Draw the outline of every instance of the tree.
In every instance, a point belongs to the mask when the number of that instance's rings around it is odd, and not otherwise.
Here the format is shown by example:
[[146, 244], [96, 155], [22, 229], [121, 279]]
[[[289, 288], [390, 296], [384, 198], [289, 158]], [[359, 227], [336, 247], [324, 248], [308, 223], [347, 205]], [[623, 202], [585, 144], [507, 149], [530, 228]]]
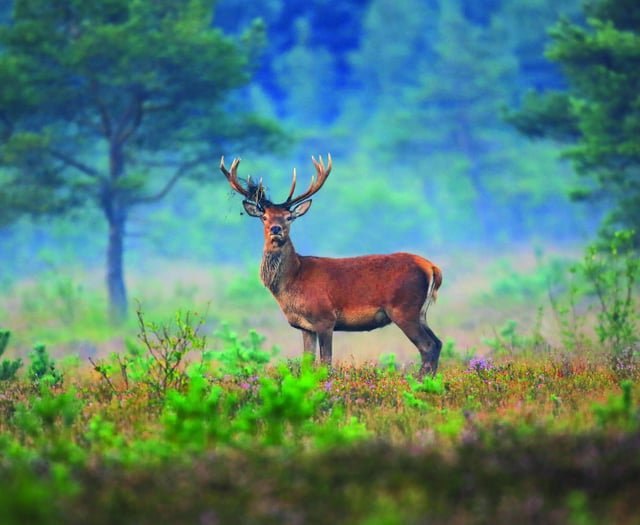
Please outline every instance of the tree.
[[[445, 1], [425, 3], [413, 0], [405, 3], [374, 2], [365, 24], [366, 35], [359, 55], [354, 56], [354, 66], [358, 75], [367, 83], [367, 90], [379, 99], [378, 108], [384, 108], [368, 117], [368, 134], [374, 142], [374, 148], [390, 161], [400, 155], [404, 162], [444, 167], [444, 171], [434, 170], [424, 177], [423, 193], [433, 203], [434, 195], [448, 193], [446, 184], [455, 189], [456, 197], [466, 211], [476, 210], [466, 218], [466, 230], [475, 238], [490, 239], [500, 228], [498, 215], [504, 212], [496, 201], [498, 181], [504, 174], [509, 160], [504, 158], [508, 152], [503, 146], [508, 129], [499, 118], [499, 108], [509, 96], [517, 65], [515, 57], [504, 44], [504, 32], [501, 28], [480, 26], [467, 19], [460, 4]], [[389, 33], [387, 20], [395, 20], [393, 33]], [[370, 100], [365, 100], [367, 108], [374, 107]]]
[[585, 6], [586, 24], [580, 25], [562, 18], [550, 31], [552, 42], [546, 54], [547, 58], [560, 66], [566, 78], [567, 89], [539, 93], [532, 91], [525, 96], [519, 110], [511, 112], [507, 118], [518, 129], [531, 138], [549, 137], [566, 143], [565, 155], [572, 160], [577, 172], [585, 177], [587, 185], [572, 192], [576, 200], [607, 201], [610, 211], [602, 232], [607, 237], [612, 229], [637, 227], [640, 222], [640, 69], [640, 4], [633, 0], [603, 0]]
[[15, 0], [12, 18], [0, 31], [0, 162], [4, 169], [0, 174], [0, 221], [9, 221], [22, 214], [44, 215], [64, 213], [88, 203], [99, 208], [108, 224], [106, 277], [111, 317], [116, 323], [125, 317], [127, 306], [123, 259], [126, 224], [132, 208], [164, 198], [182, 177], [196, 176], [232, 145], [255, 149], [274, 148], [283, 138], [275, 125], [245, 110], [241, 100], [231, 96], [249, 81], [265, 36], [261, 23], [256, 21], [236, 42], [212, 26], [213, 1], [207, 0]]

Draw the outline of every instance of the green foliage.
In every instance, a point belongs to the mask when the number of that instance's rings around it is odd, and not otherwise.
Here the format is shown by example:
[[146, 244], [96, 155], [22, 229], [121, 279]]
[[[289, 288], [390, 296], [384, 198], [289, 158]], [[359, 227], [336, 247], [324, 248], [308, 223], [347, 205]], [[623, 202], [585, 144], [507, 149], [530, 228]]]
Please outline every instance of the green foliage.
[[342, 410], [335, 410], [327, 418], [321, 415], [328, 394], [319, 387], [327, 375], [326, 369], [312, 366], [310, 360], [305, 359], [295, 373], [285, 363], [274, 370], [262, 369], [260, 378], [251, 383], [242, 375], [242, 368], [237, 368], [241, 373], [234, 381], [242, 381], [238, 388], [228, 389], [197, 374], [191, 376], [186, 392], [170, 390], [162, 417], [166, 437], [182, 450], [199, 453], [216, 446], [247, 449], [255, 451], [264, 448], [282, 447], [296, 449], [304, 446], [307, 440], [323, 448], [348, 445], [367, 436], [367, 430], [354, 417], [346, 421]]
[[90, 360], [95, 369], [106, 383], [112, 393], [117, 393], [119, 388], [115, 377], [118, 376], [125, 391], [140, 385], [144, 385], [149, 396], [157, 400], [163, 400], [168, 390], [181, 388], [187, 380], [190, 365], [186, 359], [192, 352], [200, 355], [200, 366], [205, 366], [210, 359], [207, 349], [207, 337], [199, 332], [206, 321], [196, 313], [177, 311], [172, 323], [159, 323], [147, 321], [140, 306], [138, 306], [137, 315], [139, 332], [137, 340], [125, 339], [127, 353], [123, 355], [113, 354], [109, 361], [98, 361]]
[[530, 95], [526, 98], [521, 111], [511, 119], [520, 130], [532, 137], [543, 136], [570, 142], [564, 152], [579, 173], [589, 177], [588, 182], [572, 192], [575, 199], [607, 200], [610, 204], [609, 214], [602, 233], [606, 238], [621, 228], [634, 228], [639, 222], [640, 187], [637, 175], [640, 159], [637, 136], [640, 125], [640, 109], [637, 103], [637, 87], [640, 75], [637, 65], [640, 58], [640, 33], [637, 26], [629, 22], [640, 17], [640, 6], [634, 2], [620, 2], [616, 0], [604, 0], [584, 5], [587, 24], [574, 23], [564, 17], [550, 31], [552, 42], [547, 51], [547, 57], [561, 67], [567, 79], [567, 89], [561, 93], [550, 92], [540, 96]]
[[273, 300], [269, 293], [266, 290], [259, 278], [257, 272], [253, 272], [251, 275], [239, 274], [232, 277], [227, 284], [224, 292], [227, 299], [237, 305], [249, 308], [257, 308], [266, 304]]
[[456, 347], [456, 342], [452, 337], [447, 337], [443, 343], [443, 346], [441, 352], [441, 359], [462, 362], [467, 362], [474, 357], [476, 351], [476, 347], [469, 347], [462, 349]]
[[46, 385], [51, 387], [61, 385], [63, 379], [63, 375], [57, 367], [55, 361], [50, 358], [45, 345], [40, 343], [35, 345], [28, 355], [30, 362], [27, 372], [30, 380], [37, 385]]
[[0, 454], [3, 459], [0, 463], [0, 475], [5, 481], [0, 496], [0, 504], [3, 509], [3, 523], [14, 524], [24, 523], [53, 524], [61, 522], [60, 502], [67, 498], [76, 497], [80, 491], [78, 481], [74, 477], [73, 470], [85, 464], [87, 456], [74, 437], [74, 427], [83, 406], [74, 389], [56, 393], [47, 383], [42, 382], [37, 396], [32, 396], [26, 401], [17, 402], [15, 411], [11, 418], [11, 435], [0, 435]]
[[617, 355], [632, 344], [640, 340], [640, 325], [638, 324], [637, 313], [640, 306], [636, 297], [637, 284], [640, 279], [640, 259], [634, 247], [637, 243], [635, 231], [616, 231], [607, 247], [593, 245], [587, 248], [583, 261], [575, 267], [588, 282], [597, 299], [597, 315], [598, 323], [595, 328], [600, 342], [610, 348]]
[[560, 334], [562, 343], [565, 349], [572, 351], [582, 351], [590, 346], [590, 342], [585, 332], [585, 325], [587, 321], [580, 303], [585, 293], [585, 288], [584, 284], [577, 274], [577, 270], [576, 266], [572, 266], [567, 270], [570, 277], [564, 294], [559, 299], [550, 294], [550, 299], [555, 316], [560, 327]]
[[[36, 279], [21, 286], [15, 286], [10, 292], [15, 296], [17, 303], [10, 313], [10, 319], [14, 322], [27, 318], [33, 326], [30, 332], [31, 337], [46, 341], [50, 344], [56, 344], [71, 332], [75, 340], [99, 340], [110, 335], [108, 320], [104, 308], [105, 294], [86, 283], [90, 280], [87, 273], [79, 269], [56, 265], [58, 269], [39, 273]], [[69, 252], [61, 251], [55, 254], [43, 250], [38, 254], [49, 267], [57, 257], [71, 256]], [[67, 228], [61, 236], [72, 235]]]
[[491, 294], [487, 297], [492, 300], [498, 300], [516, 303], [528, 303], [532, 301], [539, 301], [548, 291], [549, 283], [562, 283], [568, 265], [566, 261], [559, 259], [546, 260], [541, 252], [536, 252], [536, 266], [534, 271], [524, 272], [520, 269], [513, 267], [514, 263], [507, 259], [500, 260], [488, 270], [493, 277], [491, 283]]
[[426, 401], [416, 394], [432, 394], [436, 396], [444, 394], [446, 390], [446, 386], [443, 382], [443, 378], [441, 372], [434, 377], [425, 374], [420, 382], [408, 375], [405, 377], [410, 390], [403, 392], [404, 399], [408, 406], [416, 408], [420, 410], [427, 410], [432, 406]]
[[416, 380], [411, 376], [404, 376], [410, 388], [414, 393], [421, 392], [429, 394], [435, 394], [439, 395], [443, 394], [446, 390], [442, 374], [440, 373], [433, 377], [425, 375], [420, 382]]
[[[0, 438], [0, 453], [3, 457], [3, 463], [0, 467], [0, 474], [4, 480], [3, 489], [0, 493], [0, 505], [3, 510], [3, 523], [7, 525], [20, 525], [26, 523], [31, 523], [43, 525], [54, 525], [63, 521], [63, 514], [60, 510], [60, 502], [68, 498], [74, 497], [78, 492], [78, 486], [71, 476], [70, 469], [62, 463], [42, 463], [39, 468], [34, 464], [32, 451], [27, 448], [22, 447], [13, 440]], [[46, 470], [44, 476], [42, 470], [42, 464]]]
[[13, 360], [3, 360], [0, 364], [0, 381], [5, 381], [10, 380], [15, 378], [17, 372], [22, 366], [22, 359], [18, 358]]
[[497, 331], [494, 330], [495, 334], [495, 338], [482, 338], [482, 342], [488, 346], [498, 355], [511, 355], [515, 352], [537, 351], [549, 347], [547, 342], [540, 332], [543, 310], [539, 307], [537, 322], [532, 335], [523, 335], [518, 332], [518, 323], [514, 320], [510, 319]]
[[569, 521], [571, 525], [596, 525], [597, 522], [589, 508], [588, 501], [588, 497], [584, 492], [578, 491], [574, 491], [567, 496], [567, 505], [569, 512]]
[[250, 330], [248, 338], [244, 339], [240, 338], [237, 332], [231, 330], [227, 323], [223, 323], [221, 328], [214, 335], [224, 344], [221, 350], [210, 354], [211, 358], [221, 364], [218, 374], [223, 375], [228, 374], [234, 376], [241, 376], [246, 377], [254, 375], [268, 362], [279, 353], [279, 349], [275, 347], [269, 352], [260, 348], [266, 339], [254, 330]]
[[145, 350], [138, 352], [149, 357], [143, 373], [163, 394], [168, 388], [179, 388], [186, 378], [184, 358], [191, 352], [198, 352], [203, 356], [206, 346], [206, 336], [200, 334], [199, 332], [205, 320], [197, 314], [177, 312], [174, 319], [175, 327], [145, 321], [142, 310], [138, 308], [137, 312], [139, 331], [138, 338]]
[[231, 95], [249, 81], [258, 49], [264, 45], [264, 26], [256, 20], [237, 41], [211, 26], [213, 7], [211, 0], [195, 0], [176, 4], [167, 9], [150, 0], [131, 2], [100, 0], [90, 5], [76, 2], [73, 8], [40, 0], [16, 0], [11, 22], [0, 26], [0, 80], [13, 86], [0, 94], [0, 109], [4, 115], [0, 145], [1, 182], [8, 190], [0, 195], [0, 223], [9, 222], [25, 214], [38, 216], [64, 214], [89, 205], [100, 210], [109, 227], [107, 282], [112, 320], [121, 322], [126, 315], [127, 302], [123, 268], [123, 235], [131, 207], [164, 199], [180, 178], [199, 175], [210, 159], [212, 144], [240, 145], [249, 150], [273, 149], [282, 143], [282, 134], [273, 123], [252, 113], [247, 104], [235, 104]]
[[274, 446], [282, 445], [287, 440], [289, 431], [294, 443], [300, 443], [305, 433], [313, 433], [313, 419], [318, 416], [323, 402], [326, 397], [326, 393], [319, 389], [321, 381], [327, 377], [327, 371], [322, 367], [315, 369], [312, 364], [313, 358], [306, 357], [303, 361], [298, 375], [294, 375], [288, 366], [280, 365], [277, 377], [264, 377], [260, 379], [260, 389], [258, 407], [255, 413], [255, 417], [264, 427], [263, 445]]
[[[17, 372], [22, 366], [22, 359], [18, 358], [13, 360], [3, 359], [0, 363], [0, 381], [5, 381], [14, 379]], [[10, 330], [0, 330], [0, 358], [4, 354], [11, 334]]]
[[[582, 260], [569, 268], [570, 279], [566, 285], [565, 293], [559, 297], [551, 297], [553, 308], [560, 325], [563, 343], [566, 349], [572, 351], [581, 351], [598, 346], [606, 349], [610, 354], [613, 367], [622, 377], [636, 366], [637, 358], [637, 343], [640, 338], [640, 325], [637, 318], [638, 307], [637, 284], [640, 277], [640, 263], [638, 257], [634, 231], [618, 231], [605, 241], [587, 246]], [[591, 312], [595, 313], [594, 329], [597, 337], [597, 343], [587, 337]]]
[[[115, 123], [139, 92], [145, 96], [141, 126], [126, 138], [123, 172], [117, 180], [106, 182], [109, 146], [96, 125], [69, 138], [62, 123], [47, 138], [66, 159], [55, 159], [51, 170], [3, 171], [8, 203], [19, 202], [16, 193], [27, 193], [27, 182], [42, 195], [22, 200], [40, 205], [61, 198], [60, 208], [83, 206], [71, 220], [76, 232], [54, 237], [48, 223], [35, 234], [33, 226], [14, 225], [11, 237], [0, 239], [0, 248], [13, 252], [14, 242], [23, 252], [30, 242], [45, 242], [55, 250], [73, 238], [74, 259], [95, 264], [95, 250], [106, 247], [108, 226], [100, 208], [84, 209], [99, 203], [102, 188], [122, 197], [126, 217], [136, 221], [136, 251], [126, 262], [133, 265], [147, 257], [187, 258], [244, 262], [254, 244], [247, 241], [257, 225], [240, 225], [239, 205], [220, 174], [201, 168], [219, 154], [241, 154], [250, 174], [264, 178], [278, 195], [290, 186], [291, 167], [312, 171], [309, 154], [332, 151], [337, 177], [358, 191], [340, 191], [339, 186], [327, 186], [330, 197], [313, 202], [317, 211], [306, 218], [311, 241], [295, 241], [305, 253], [350, 254], [398, 250], [429, 251], [450, 250], [452, 243], [476, 244], [522, 242], [539, 236], [573, 240], [591, 218], [580, 209], [571, 209], [565, 193], [576, 184], [566, 166], [557, 164], [557, 146], [547, 143], [529, 144], [500, 122], [500, 107], [517, 97], [521, 85], [557, 85], [557, 70], [541, 61], [547, 27], [559, 12], [574, 14], [579, 0], [495, 2], [485, 8], [411, 0], [396, 3], [347, 1], [337, 6], [321, 2], [296, 2], [294, 21], [278, 0], [254, 7], [227, 0], [215, 6], [215, 17], [199, 15], [212, 4], [199, 1], [167, 9], [166, 27], [151, 2], [117, 6], [115, 22], [98, 8], [79, 7], [67, 15], [62, 8], [48, 8], [47, 17], [37, 17], [38, 7], [25, 8], [20, 15], [39, 37], [56, 50], [50, 67], [58, 82], [37, 84], [61, 95], [46, 97], [56, 109], [76, 106], [56, 102], [61, 98], [82, 101], [81, 110], [92, 116], [81, 124], [101, 122], [103, 107]], [[7, 107], [29, 109], [17, 61], [7, 73]], [[295, 137], [294, 148], [282, 162], [274, 162], [274, 139], [282, 136], [265, 117], [276, 118]], [[38, 164], [47, 156], [49, 143], [27, 137], [15, 155], [39, 151], [30, 162]], [[61, 27], [81, 27], [76, 36], [59, 31], [55, 40], [42, 26], [59, 22]], [[247, 82], [257, 66], [258, 75], [239, 91], [226, 89], [230, 78]], [[247, 303], [261, 300], [251, 293], [254, 283], [237, 283]], [[94, 101], [90, 73], [96, 77], [102, 105]], [[168, 183], [181, 174], [179, 165], [186, 166], [183, 179], [163, 193]], [[79, 228], [79, 224], [96, 215], [99, 227]], [[138, 205], [164, 195], [167, 199], [145, 209]], [[69, 83], [64, 66], [85, 82]], [[97, 169], [99, 175], [82, 174], [81, 167]], [[217, 181], [220, 187], [205, 190], [206, 181]], [[192, 78], [201, 71], [210, 71], [206, 80]], [[250, 118], [246, 111], [259, 111], [263, 117]], [[210, 95], [210, 103], [200, 105], [204, 95]], [[388, 19], [396, 20], [398, 26], [390, 29]], [[161, 38], [163, 53], [155, 52]], [[59, 64], [69, 54], [70, 64]], [[66, 142], [54, 140], [60, 132]], [[320, 107], [307, 101], [322, 100]]]
[[[412, 522], [427, 518], [436, 523], [481, 521], [510, 524], [514, 515], [556, 524], [589, 517], [605, 523], [636, 497], [630, 487], [640, 466], [636, 460], [638, 413], [631, 386], [640, 378], [640, 368], [635, 368], [619, 394], [615, 376], [605, 361], [572, 356], [567, 363], [547, 354], [544, 359], [518, 356], [473, 362], [467, 370], [453, 366], [436, 375], [417, 379], [394, 366], [336, 366], [330, 371], [307, 360], [256, 364], [251, 377], [238, 365], [236, 374], [215, 372], [222, 365], [213, 359], [189, 368], [185, 380], [170, 387], [149, 411], [148, 383], [106, 393], [92, 371], [70, 374], [56, 389], [42, 383], [35, 393], [29, 383], [2, 392], [0, 403], [10, 396], [16, 409], [0, 421], [0, 474], [6, 481], [0, 500], [5, 506], [5, 522], [61, 523], [110, 523], [117, 515], [127, 523], [153, 521], [173, 522], [196, 521], [210, 508], [225, 522], [273, 523], [273, 508], [285, 508], [307, 523], [379, 521], [377, 511]], [[574, 501], [571, 493], [597, 490], [607, 497]], [[49, 517], [29, 505], [51, 505]], [[132, 354], [140, 358], [150, 351], [143, 343]], [[593, 404], [594, 397], [612, 393], [605, 404]], [[531, 510], [531, 495], [546, 504]], [[599, 466], [597, 479], [593, 477], [594, 460]]]
[[226, 445], [231, 443], [234, 436], [234, 421], [227, 419], [233, 415], [236, 400], [234, 394], [225, 398], [223, 388], [219, 386], [210, 384], [206, 379], [198, 375], [193, 375], [190, 380], [186, 392], [182, 393], [176, 390], [169, 391], [162, 417], [162, 421], [166, 438], [177, 445], [187, 453], [201, 453], [208, 448], [213, 447], [219, 444]]
[[[353, 78], [366, 88], [355, 92], [344, 106], [336, 147], [352, 153], [347, 171], [358, 181], [359, 191], [349, 196], [350, 206], [360, 204], [371, 218], [362, 220], [368, 225], [383, 212], [386, 216], [379, 224], [393, 224], [394, 237], [405, 231], [406, 238], [429, 238], [431, 244], [449, 245], [456, 239], [464, 238], [470, 242], [486, 239], [499, 243], [520, 241], [531, 232], [560, 233], [557, 210], [568, 205], [563, 195], [573, 183], [570, 176], [547, 176], [559, 170], [555, 146], [547, 144], [526, 145], [506, 127], [500, 116], [501, 107], [519, 95], [518, 75], [538, 59], [531, 50], [542, 52], [546, 24], [557, 11], [570, 12], [575, 9], [574, 2], [506, 2], [482, 10], [481, 21], [471, 15], [470, 8], [455, 3], [440, 1], [428, 3], [412, 0], [391, 4], [383, 1], [372, 1], [363, 20], [359, 48], [352, 54]], [[369, 173], [378, 173], [389, 165], [397, 190], [390, 193], [382, 178], [371, 177]], [[362, 225], [352, 237], [362, 244], [361, 234], [367, 227]], [[403, 224], [406, 209], [412, 209], [413, 221]], [[354, 129], [363, 130], [355, 135], [355, 145], [350, 145]], [[387, 204], [383, 210], [376, 205], [382, 198]], [[379, 240], [375, 230], [369, 245]], [[359, 182], [359, 172], [370, 179]], [[389, 29], [389, 19], [395, 20], [397, 25]], [[396, 168], [398, 158], [402, 158], [402, 169]], [[396, 212], [395, 205], [401, 199], [403, 203]], [[437, 209], [437, 218], [429, 209]]]
[[623, 380], [620, 385], [622, 392], [619, 396], [610, 396], [607, 402], [603, 404], [593, 404], [593, 411], [597, 424], [604, 429], [612, 428], [633, 431], [637, 430], [640, 426], [640, 410], [634, 404], [632, 400], [632, 392], [633, 382], [630, 380]]

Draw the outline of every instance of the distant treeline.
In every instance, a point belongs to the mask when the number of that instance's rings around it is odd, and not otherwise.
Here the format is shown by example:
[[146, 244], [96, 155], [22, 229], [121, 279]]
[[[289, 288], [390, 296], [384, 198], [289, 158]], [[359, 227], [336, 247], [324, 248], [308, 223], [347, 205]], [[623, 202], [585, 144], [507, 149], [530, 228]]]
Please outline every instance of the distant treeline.
[[[503, 111], [520, 100], [527, 89], [561, 88], [564, 81], [556, 66], [543, 57], [549, 29], [562, 16], [581, 21], [581, 0], [458, 0], [348, 0], [334, 3], [321, 0], [269, 0], [261, 2], [222, 0], [215, 5], [211, 23], [224, 33], [241, 35], [251, 25], [264, 24], [264, 43], [256, 53], [252, 80], [233, 95], [247, 108], [278, 123], [288, 136], [287, 148], [272, 153], [247, 150], [211, 152], [210, 176], [180, 182], [168, 197], [150, 209], [132, 211], [125, 244], [128, 262], [135, 263], [149, 256], [188, 257], [209, 260], [257, 259], [260, 250], [259, 225], [240, 215], [240, 200], [231, 197], [217, 166], [220, 156], [243, 156], [241, 175], [262, 176], [276, 198], [289, 187], [293, 167], [297, 167], [301, 186], [307, 183], [314, 170], [309, 156], [332, 153], [335, 169], [309, 214], [292, 235], [299, 250], [306, 253], [349, 254], [410, 249], [422, 252], [444, 251], [453, 246], [504, 246], [525, 242], [580, 242], [594, 231], [602, 211], [571, 203], [567, 195], [577, 182], [571, 166], [559, 159], [558, 145], [543, 141], [531, 143], [503, 120]], [[11, 256], [2, 263], [14, 270], [58, 264], [63, 260], [90, 260], [103, 257], [106, 227], [94, 210], [78, 210], [70, 224], [66, 219], [36, 226], [27, 221], [4, 228], [0, 234], [0, 251]], [[7, 6], [0, 10], [0, 22], [10, 19]]]

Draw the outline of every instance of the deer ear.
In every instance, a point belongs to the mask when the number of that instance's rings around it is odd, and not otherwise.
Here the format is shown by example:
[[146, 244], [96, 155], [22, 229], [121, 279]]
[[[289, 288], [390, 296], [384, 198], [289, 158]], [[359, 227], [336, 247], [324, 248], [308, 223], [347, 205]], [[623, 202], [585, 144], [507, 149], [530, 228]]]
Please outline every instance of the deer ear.
[[303, 215], [308, 211], [310, 207], [312, 202], [311, 200], [306, 200], [308, 201], [303, 202], [295, 207], [291, 210], [292, 216], [294, 219], [299, 217]]
[[264, 210], [259, 206], [249, 201], [244, 200], [243, 203], [244, 208], [248, 215], [252, 216], [253, 217], [260, 217], [264, 214]]

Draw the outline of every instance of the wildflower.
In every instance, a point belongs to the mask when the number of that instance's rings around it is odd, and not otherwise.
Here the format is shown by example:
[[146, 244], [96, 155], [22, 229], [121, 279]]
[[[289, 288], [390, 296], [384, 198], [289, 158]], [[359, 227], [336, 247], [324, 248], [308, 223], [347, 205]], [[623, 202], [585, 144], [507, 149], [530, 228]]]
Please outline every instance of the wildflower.
[[484, 359], [482, 358], [475, 358], [470, 360], [469, 365], [469, 370], [472, 371], [490, 370], [495, 369], [491, 358]]

